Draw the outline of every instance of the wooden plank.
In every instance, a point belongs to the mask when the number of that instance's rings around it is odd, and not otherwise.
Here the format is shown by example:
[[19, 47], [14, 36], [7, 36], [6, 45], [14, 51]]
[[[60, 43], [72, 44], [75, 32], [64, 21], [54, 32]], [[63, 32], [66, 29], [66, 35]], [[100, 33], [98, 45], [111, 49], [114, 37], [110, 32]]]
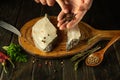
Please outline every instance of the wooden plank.
[[71, 62], [69, 58], [68, 59], [64, 59], [63, 62], [63, 79], [61, 80], [77, 80], [76, 76], [76, 72], [74, 70], [74, 66], [72, 62]]
[[34, 73], [32, 73], [34, 77], [33, 76], [33, 80], [39, 80], [37, 79], [44, 80], [62, 80], [62, 74], [61, 76], [62, 72], [62, 67], [61, 60], [56, 60], [42, 59], [38, 58], [38, 61], [35, 63], [34, 68]]
[[10, 78], [10, 79], [7, 80], [31, 80], [32, 78], [32, 73], [31, 75], [32, 71], [32, 69], [34, 64], [33, 60], [34, 62], [34, 57], [31, 57], [29, 54], [28, 59], [29, 60], [25, 63], [18, 63], [18, 62], [15, 64], [16, 66], [14, 70], [13, 69], [12, 74]]
[[[116, 44], [113, 45], [113, 46], [115, 49], [116, 56], [118, 61], [119, 66], [120, 64], [120, 41], [117, 41]], [[114, 53], [113, 52], [113, 54], [114, 54]]]

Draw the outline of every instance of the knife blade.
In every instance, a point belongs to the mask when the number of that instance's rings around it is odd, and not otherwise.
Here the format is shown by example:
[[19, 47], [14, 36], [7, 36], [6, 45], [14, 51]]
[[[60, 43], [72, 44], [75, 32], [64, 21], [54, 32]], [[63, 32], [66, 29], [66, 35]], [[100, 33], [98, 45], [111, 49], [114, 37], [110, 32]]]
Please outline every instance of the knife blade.
[[5, 29], [10, 31], [19, 36], [21, 36], [21, 34], [19, 30], [10, 24], [6, 22], [2, 21], [0, 21], [0, 26]]

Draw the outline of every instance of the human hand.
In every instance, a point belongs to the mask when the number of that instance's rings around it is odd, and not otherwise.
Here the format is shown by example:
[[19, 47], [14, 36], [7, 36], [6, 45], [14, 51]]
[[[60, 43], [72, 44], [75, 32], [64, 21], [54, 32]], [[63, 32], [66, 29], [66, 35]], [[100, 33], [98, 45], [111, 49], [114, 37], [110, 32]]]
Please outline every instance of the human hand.
[[[63, 30], [67, 28], [71, 28], [76, 26], [79, 22], [80, 20], [81, 22], [81, 20], [87, 11], [91, 6], [93, 0], [56, 0], [58, 4], [59, 4], [62, 9], [58, 16], [57, 21], [58, 19], [58, 25], [57, 25], [61, 31], [62, 30]], [[68, 21], [65, 21], [64, 16], [67, 14], [70, 13], [75, 14], [72, 16], [74, 16], [72, 20]]]
[[[63, 30], [67, 28], [71, 28], [76, 26], [83, 17], [87, 11], [91, 6], [93, 0], [34, 0], [38, 3], [40, 3], [44, 5], [53, 6], [55, 3], [55, 1], [59, 4], [62, 9], [58, 16], [57, 21], [58, 19], [58, 23], [57, 25], [61, 31], [62, 30]], [[73, 19], [69, 21], [65, 21], [64, 16], [69, 13], [72, 13], [74, 17], [73, 18]]]
[[41, 3], [43, 5], [53, 6], [55, 4], [55, 0], [33, 0], [37, 3]]

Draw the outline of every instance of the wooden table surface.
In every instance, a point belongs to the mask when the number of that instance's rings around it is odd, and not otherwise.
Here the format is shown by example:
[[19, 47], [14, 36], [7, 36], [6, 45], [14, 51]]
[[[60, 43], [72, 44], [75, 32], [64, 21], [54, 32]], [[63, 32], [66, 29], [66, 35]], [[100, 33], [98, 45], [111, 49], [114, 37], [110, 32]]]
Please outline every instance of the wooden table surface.
[[[7, 69], [8, 73], [7, 74], [3, 72], [2, 73], [3, 69], [0, 63], [0, 80], [119, 80], [120, 78], [120, 41], [118, 41], [110, 47], [106, 52], [104, 60], [99, 66], [95, 67], [90, 67], [86, 66], [84, 60], [80, 62], [79, 66], [77, 71], [74, 71], [73, 63], [72, 63], [70, 59], [71, 57], [56, 59], [45, 59], [28, 54], [30, 53], [25, 52], [28, 56], [28, 62], [24, 63], [20, 63], [16, 62], [15, 65], [16, 66], [13, 70], [10, 65], [7, 65]], [[53, 16], [57, 16], [60, 11], [60, 8], [56, 3], [54, 7], [42, 6], [41, 4], [37, 4], [32, 0], [0, 0], [0, 20], [3, 20], [15, 26], [20, 30], [23, 25], [28, 21], [37, 17], [43, 16], [46, 13]], [[84, 17], [83, 20], [84, 21], [95, 28], [100, 29], [111, 29], [109, 30], [115, 29], [119, 29], [120, 31], [120, 16], [118, 12], [119, 8], [116, 1], [116, 5], [112, 6], [112, 1], [108, 0], [94, 0], [93, 5], [91, 8]], [[7, 45], [8, 45], [12, 42], [18, 44], [18, 36], [0, 27], [0, 51], [3, 51], [2, 46]], [[105, 45], [105, 41], [104, 41], [100, 44]]]

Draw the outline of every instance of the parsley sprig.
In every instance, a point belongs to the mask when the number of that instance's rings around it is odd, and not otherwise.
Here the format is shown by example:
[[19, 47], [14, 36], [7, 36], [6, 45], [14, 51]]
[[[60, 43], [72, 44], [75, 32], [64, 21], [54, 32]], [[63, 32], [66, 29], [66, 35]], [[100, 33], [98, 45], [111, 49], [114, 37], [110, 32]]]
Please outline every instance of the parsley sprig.
[[19, 62], [27, 62], [27, 55], [25, 55], [22, 51], [22, 50], [21, 46], [17, 44], [12, 43], [8, 46], [3, 46], [3, 49], [6, 50], [7, 54], [8, 54], [12, 61]]

